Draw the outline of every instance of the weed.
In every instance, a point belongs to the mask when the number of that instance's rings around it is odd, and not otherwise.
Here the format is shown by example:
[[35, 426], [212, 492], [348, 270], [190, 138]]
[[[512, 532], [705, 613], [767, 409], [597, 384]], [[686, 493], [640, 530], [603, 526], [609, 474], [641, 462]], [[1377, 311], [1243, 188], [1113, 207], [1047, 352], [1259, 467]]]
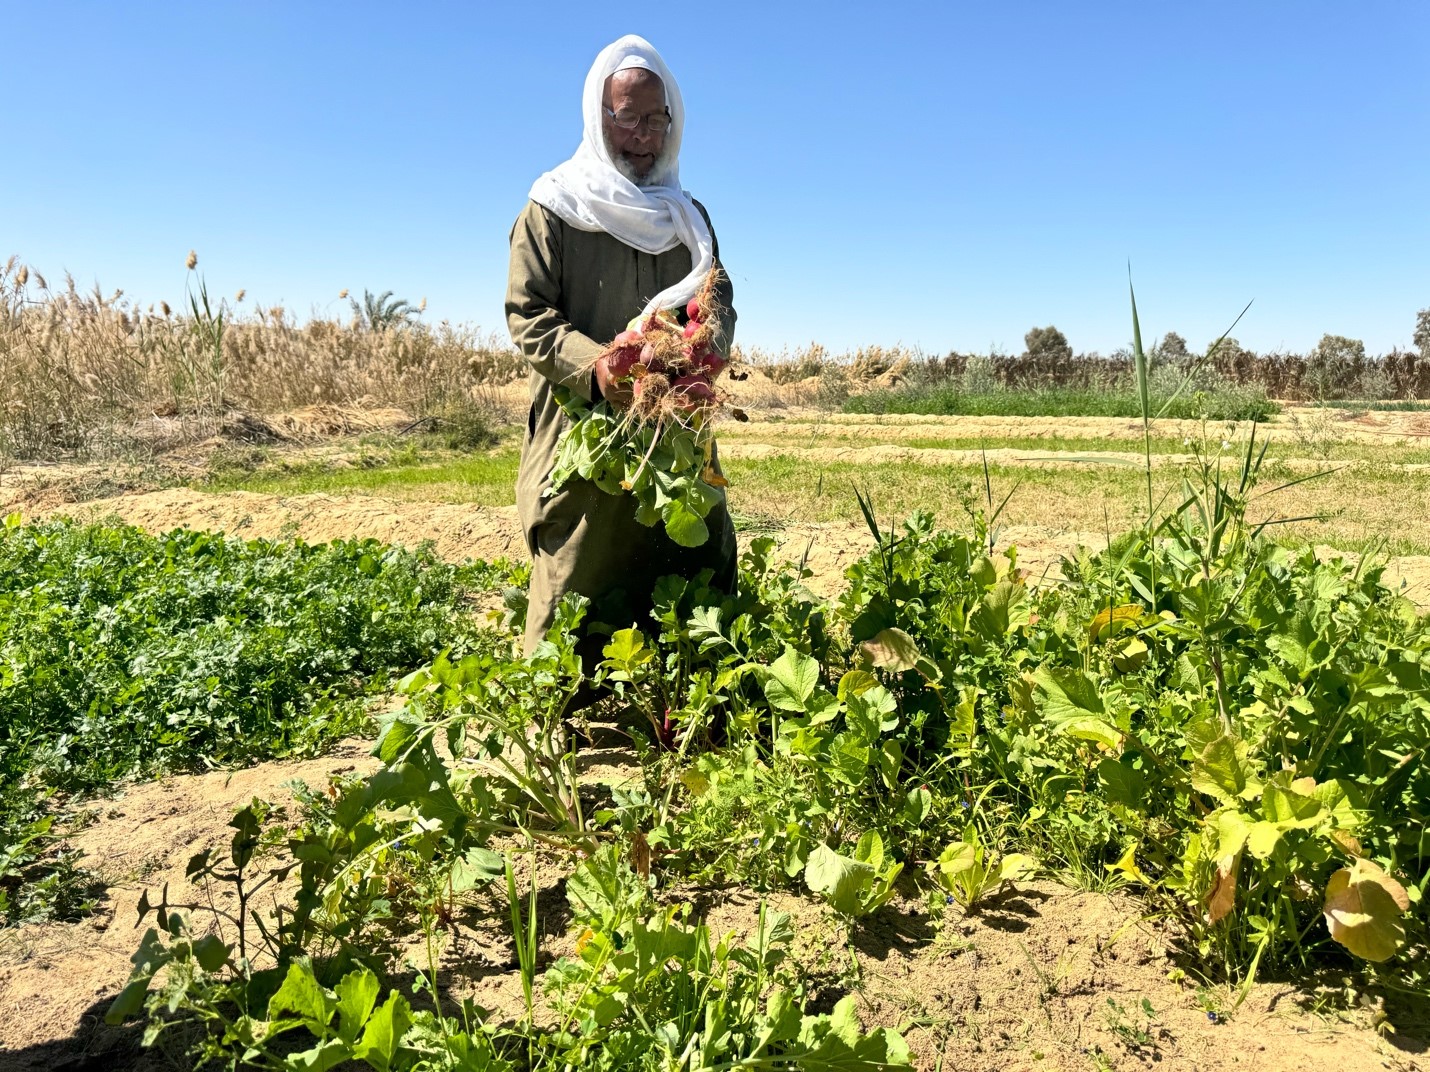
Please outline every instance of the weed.
[[1144, 996], [1137, 1007], [1130, 1011], [1110, 996], [1106, 1000], [1107, 1008], [1104, 1012], [1105, 1021], [1109, 1029], [1118, 1039], [1126, 1050], [1135, 1054], [1147, 1053], [1155, 1054], [1158, 1042], [1165, 1034], [1165, 1030], [1158, 1025], [1155, 1011], [1149, 999]]

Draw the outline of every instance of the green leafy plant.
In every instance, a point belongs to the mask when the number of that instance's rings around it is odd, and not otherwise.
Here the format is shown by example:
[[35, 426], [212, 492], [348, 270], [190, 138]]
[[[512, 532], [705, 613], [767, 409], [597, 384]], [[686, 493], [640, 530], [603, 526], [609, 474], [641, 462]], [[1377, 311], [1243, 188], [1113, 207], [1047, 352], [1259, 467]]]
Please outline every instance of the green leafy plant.
[[695, 414], [688, 420], [649, 424], [634, 423], [604, 400], [591, 404], [560, 387], [557, 395], [572, 424], [560, 441], [551, 477], [553, 492], [574, 477], [592, 481], [605, 494], [631, 494], [636, 502], [635, 518], [646, 526], [662, 525], [668, 536], [683, 547], [699, 547], [710, 538], [706, 518], [723, 497], [717, 486], [708, 481], [718, 479], [709, 469], [710, 426]]
[[1104, 1014], [1108, 1028], [1130, 1053], [1156, 1053], [1158, 1039], [1166, 1032], [1158, 1024], [1155, 1010], [1148, 998], [1143, 997], [1134, 1011], [1130, 1011], [1113, 998], [1109, 997]]
[[861, 917], [876, 911], [895, 895], [894, 883], [904, 867], [901, 863], [886, 858], [882, 840], [876, 832], [868, 831], [860, 839], [851, 855], [842, 855], [821, 842], [810, 852], [804, 870], [805, 882], [810, 891], [822, 897], [836, 912], [849, 917]]
[[996, 858], [983, 843], [974, 826], [970, 823], [961, 840], [950, 844], [940, 855], [932, 867], [935, 880], [965, 911], [972, 911], [986, 898], [1000, 889], [1005, 884], [1029, 877], [1037, 870], [1037, 863], [1032, 857], [1021, 853], [1008, 853]]

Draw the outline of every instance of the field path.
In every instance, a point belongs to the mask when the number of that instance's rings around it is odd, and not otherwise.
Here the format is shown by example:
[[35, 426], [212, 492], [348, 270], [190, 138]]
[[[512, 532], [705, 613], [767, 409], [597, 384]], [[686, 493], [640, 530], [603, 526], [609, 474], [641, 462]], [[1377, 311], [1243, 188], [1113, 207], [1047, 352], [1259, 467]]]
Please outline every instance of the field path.
[[[866, 465], [909, 462], [932, 466], [978, 466], [985, 460], [991, 465], [1014, 465], [1028, 467], [1069, 467], [1090, 465], [1111, 465], [1140, 471], [1146, 463], [1144, 454], [1132, 451], [1081, 451], [992, 448], [985, 450], [918, 447], [886, 443], [867, 447], [831, 446], [799, 446], [738, 440], [721, 442], [721, 454], [724, 459], [759, 460], [775, 457], [792, 457], [811, 462], [838, 462]], [[1331, 469], [1376, 468], [1410, 473], [1430, 471], [1430, 463], [1372, 463], [1360, 460], [1340, 461], [1333, 463], [1307, 458], [1281, 459], [1286, 468], [1297, 473], [1313, 473]], [[1182, 466], [1196, 461], [1191, 453], [1154, 453], [1151, 457], [1153, 467]]]
[[[1139, 441], [1144, 434], [1140, 418], [1090, 416], [1060, 417], [833, 413], [805, 406], [754, 410], [749, 424], [728, 423], [722, 428], [721, 437], [751, 438], [765, 429], [780, 428], [784, 437], [796, 429], [826, 428], [840, 436], [875, 438], [894, 434], [902, 438], [956, 437], [998, 439], [1011, 437], [1105, 439], [1111, 441]], [[1285, 442], [1316, 436], [1331, 440], [1381, 446], [1424, 445], [1430, 438], [1430, 412], [1356, 412], [1351, 410], [1288, 405], [1282, 413], [1258, 425], [1258, 438], [1266, 436]], [[1203, 422], [1187, 419], [1158, 419], [1153, 422], [1153, 436], [1196, 439], [1203, 433]], [[1208, 421], [1204, 428], [1210, 434], [1243, 441], [1250, 432], [1251, 422]]]

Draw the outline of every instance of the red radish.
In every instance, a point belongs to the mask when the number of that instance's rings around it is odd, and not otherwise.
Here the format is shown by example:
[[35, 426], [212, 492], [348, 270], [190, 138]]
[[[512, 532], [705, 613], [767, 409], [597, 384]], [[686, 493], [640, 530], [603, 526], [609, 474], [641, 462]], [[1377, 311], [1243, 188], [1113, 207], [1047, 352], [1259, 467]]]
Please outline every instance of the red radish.
[[715, 405], [718, 400], [711, 384], [699, 376], [687, 375], [675, 379], [671, 385], [671, 393], [680, 407], [689, 410]]
[[702, 311], [700, 305], [698, 297], [690, 299], [686, 307], [686, 311], [687, 315], [690, 320], [700, 320]]
[[692, 368], [695, 373], [714, 379], [725, 369], [728, 361], [720, 354], [712, 350], [705, 350], [692, 356]]
[[605, 360], [608, 375], [614, 379], [622, 379], [628, 377], [640, 360], [641, 352], [640, 348], [627, 346], [608, 355]]
[[618, 334], [611, 344], [612, 348], [623, 348], [641, 345], [643, 341], [641, 332], [636, 330], [628, 330]]
[[654, 340], [644, 343], [640, 351], [640, 364], [644, 366], [648, 372], [663, 373], [667, 370], [667, 364], [664, 358], [660, 356], [660, 349]]
[[692, 338], [703, 326], [699, 320], [691, 319], [684, 329], [684, 338], [688, 340]]

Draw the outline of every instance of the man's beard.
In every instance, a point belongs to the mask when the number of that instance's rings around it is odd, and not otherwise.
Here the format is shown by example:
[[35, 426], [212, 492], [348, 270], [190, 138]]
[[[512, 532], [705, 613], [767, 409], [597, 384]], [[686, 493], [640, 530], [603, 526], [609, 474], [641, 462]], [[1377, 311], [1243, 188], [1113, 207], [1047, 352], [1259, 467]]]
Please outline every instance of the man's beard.
[[656, 185], [656, 179], [666, 171], [669, 160], [668, 150], [664, 149], [657, 155], [651, 168], [644, 177], [638, 177], [632, 165], [623, 157], [613, 150], [608, 139], [606, 145], [608, 156], [619, 173], [629, 181], [638, 186], [647, 186]]

